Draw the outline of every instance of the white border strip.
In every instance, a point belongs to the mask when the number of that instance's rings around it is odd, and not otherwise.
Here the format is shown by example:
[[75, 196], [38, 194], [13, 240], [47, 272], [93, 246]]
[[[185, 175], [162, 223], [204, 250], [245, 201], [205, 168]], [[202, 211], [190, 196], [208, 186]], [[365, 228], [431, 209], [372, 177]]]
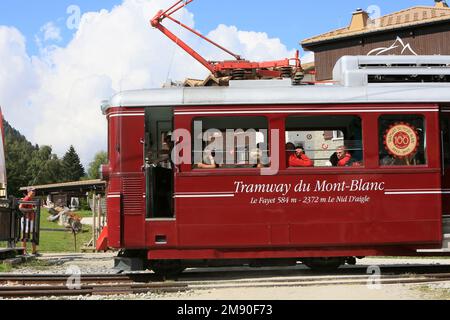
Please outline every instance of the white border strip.
[[374, 110], [357, 110], [354, 109], [350, 110], [253, 110], [231, 111], [180, 111], [173, 113], [176, 115], [211, 115], [234, 114], [271, 114], [286, 113], [290, 114], [303, 113], [367, 113], [390, 113], [413, 112], [439, 112], [439, 109], [416, 109], [380, 110], [382, 109]]
[[411, 190], [412, 191], [387, 191], [386, 190], [385, 195], [424, 195], [443, 194], [450, 194], [450, 191], [441, 190], [439, 191], [428, 191], [422, 190], [424, 191], [419, 190], [415, 191]]
[[230, 198], [235, 197], [235, 194], [177, 194], [173, 197], [176, 198]]
[[107, 116], [111, 118], [120, 117], [138, 117], [146, 115], [143, 113], [122, 113], [120, 114], [111, 114]]

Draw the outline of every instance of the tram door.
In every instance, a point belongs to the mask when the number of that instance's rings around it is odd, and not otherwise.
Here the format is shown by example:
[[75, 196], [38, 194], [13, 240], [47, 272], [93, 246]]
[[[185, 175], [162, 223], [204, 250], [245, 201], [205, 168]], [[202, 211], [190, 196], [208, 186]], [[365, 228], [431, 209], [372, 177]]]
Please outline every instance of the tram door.
[[[450, 109], [446, 112], [442, 112], [440, 117], [441, 123], [441, 133], [442, 165], [442, 190], [446, 191], [450, 190]], [[444, 191], [443, 196], [443, 215], [450, 217], [450, 194]]]
[[171, 139], [171, 135], [173, 127], [173, 108], [146, 108], [146, 128], [145, 151], [145, 159], [144, 159], [146, 175], [146, 205], [147, 219], [170, 219], [174, 217], [174, 205], [173, 201], [174, 183], [174, 170], [171, 159], [172, 144]]

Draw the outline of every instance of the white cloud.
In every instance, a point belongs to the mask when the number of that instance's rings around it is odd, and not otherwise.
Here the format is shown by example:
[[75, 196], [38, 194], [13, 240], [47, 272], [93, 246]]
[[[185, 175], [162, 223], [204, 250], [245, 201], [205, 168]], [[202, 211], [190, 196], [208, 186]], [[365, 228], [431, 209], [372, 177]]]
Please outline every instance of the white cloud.
[[313, 52], [307, 51], [309, 52], [305, 52], [305, 53], [301, 58], [302, 63], [311, 63], [315, 61], [315, 57], [314, 52]]
[[53, 22], [49, 22], [43, 26], [40, 30], [43, 34], [44, 38], [44, 41], [51, 41], [49, 40], [57, 41], [61, 41], [62, 39], [61, 35], [61, 31]]
[[[149, 21], [157, 11], [172, 4], [174, 0], [124, 0], [122, 4], [115, 7], [110, 11], [104, 10], [86, 13], [82, 16], [80, 26], [73, 38], [65, 47], [50, 46], [41, 48], [41, 57], [32, 59], [26, 55], [24, 39], [17, 30], [12, 29], [3, 36], [0, 27], [0, 58], [7, 57], [0, 60], [0, 74], [5, 61], [11, 60], [17, 61], [19, 72], [9, 71], [13, 76], [13, 81], [3, 81], [0, 77], [0, 101], [6, 108], [6, 115], [20, 131], [26, 129], [27, 136], [35, 143], [51, 145], [57, 153], [62, 155], [72, 143], [79, 153], [83, 163], [88, 163], [97, 151], [106, 148], [106, 121], [100, 110], [100, 102], [115, 93], [122, 90], [159, 87], [169, 78], [179, 80], [189, 77], [204, 78], [208, 74], [207, 70], [180, 49], [157, 30], [150, 27]], [[279, 39], [271, 39], [264, 33], [241, 31], [231, 26], [220, 25], [208, 35], [233, 51], [250, 60], [269, 60], [289, 57], [293, 56], [294, 51], [286, 48]], [[216, 60], [230, 57], [198, 40], [194, 35], [180, 29], [168, 22], [164, 22], [168, 27], [207, 57]], [[15, 112], [11, 112], [11, 108], [23, 109], [28, 107], [26, 115], [36, 117], [36, 121], [30, 125]], [[181, 10], [178, 16], [186, 25], [194, 26], [194, 16], [186, 10]], [[52, 33], [48, 27], [48, 39], [57, 40], [58, 32]], [[18, 92], [24, 92], [18, 101], [13, 101]]]
[[26, 41], [22, 34], [16, 29], [11, 27], [0, 26], [0, 104], [6, 118], [12, 120], [16, 123], [20, 123], [20, 131], [28, 136], [32, 135], [32, 129], [36, 124], [36, 120], [33, 115], [32, 110], [30, 107], [31, 103], [30, 99], [32, 94], [38, 87], [38, 77], [36, 73], [37, 61], [30, 58], [26, 52]]
[[[295, 55], [295, 50], [288, 50], [286, 46], [282, 44], [280, 39], [276, 38], [269, 38], [268, 34], [264, 32], [242, 31], [238, 30], [235, 26], [228, 26], [221, 24], [214, 30], [207, 34], [211, 39], [229, 49], [234, 53], [242, 55], [243, 58], [254, 61], [266, 61], [283, 59], [288, 58], [293, 58]], [[213, 52], [210, 46], [209, 49], [205, 51], [210, 59], [217, 59], [218, 52], [221, 52], [220, 59], [228, 59], [231, 57], [222, 51], [213, 50]]]

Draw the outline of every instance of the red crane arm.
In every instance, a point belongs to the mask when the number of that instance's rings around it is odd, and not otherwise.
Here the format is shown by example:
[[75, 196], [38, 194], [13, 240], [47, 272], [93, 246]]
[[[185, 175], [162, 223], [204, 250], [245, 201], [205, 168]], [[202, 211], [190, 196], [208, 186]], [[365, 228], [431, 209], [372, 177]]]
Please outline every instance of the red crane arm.
[[214, 73], [215, 71], [214, 65], [213, 65], [205, 59], [199, 54], [189, 46], [161, 24], [153, 24], [152, 20], [152, 25], [157, 28], [165, 35], [170, 39], [173, 41], [186, 52], [208, 69], [211, 73]]
[[175, 4], [165, 11], [159, 11], [156, 15], [151, 21], [151, 25], [159, 30], [177, 44], [184, 50], [204, 65], [206, 66], [205, 62], [209, 65], [208, 69], [213, 72], [210, 68], [214, 68], [211, 63], [205, 60], [190, 47], [161, 24], [166, 17], [182, 27], [193, 33], [199, 37], [215, 46], [234, 57], [237, 60], [241, 60], [241, 57], [220, 45], [208, 38], [204, 36], [200, 33], [172, 17], [172, 15], [181, 9], [186, 6], [194, 0], [179, 0]]
[[[290, 68], [290, 61], [294, 59], [296, 70], [301, 70], [300, 61], [298, 55], [298, 51], [295, 58], [276, 61], [260, 62], [251, 62], [244, 60], [238, 55], [220, 45], [193, 29], [172, 17], [171, 16], [195, 0], [179, 0], [165, 11], [160, 10], [151, 21], [151, 25], [159, 30], [170, 39], [174, 42], [186, 52], [208, 69], [211, 73], [217, 76], [227, 76], [235, 70], [246, 70], [252, 74], [254, 73], [260, 77], [279, 77], [284, 75], [287, 70], [266, 70], [270, 68], [277, 69]], [[206, 41], [234, 57], [235, 61], [212, 62], [205, 59], [187, 44], [162, 25], [163, 20], [167, 18]]]

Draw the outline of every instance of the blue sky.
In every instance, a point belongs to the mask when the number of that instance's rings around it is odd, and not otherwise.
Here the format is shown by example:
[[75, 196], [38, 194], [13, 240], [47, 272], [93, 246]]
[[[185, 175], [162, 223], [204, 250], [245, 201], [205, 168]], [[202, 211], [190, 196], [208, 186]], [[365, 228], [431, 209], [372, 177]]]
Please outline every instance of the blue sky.
[[[171, 3], [172, 0], [108, 0], [0, 0], [0, 69], [3, 75], [0, 79], [0, 104], [7, 120], [31, 141], [40, 145], [50, 145], [57, 154], [63, 155], [70, 145], [74, 145], [84, 164], [91, 161], [95, 153], [106, 148], [106, 121], [99, 108], [101, 101], [110, 98], [116, 91], [159, 87], [170, 79], [182, 81], [188, 77], [203, 79], [207, 74], [206, 69], [189, 57], [157, 31], [150, 29], [149, 20], [155, 15], [160, 3]], [[302, 1], [296, 0], [264, 1], [258, 0], [195, 0], [187, 9], [193, 14], [196, 28], [205, 34], [211, 33], [229, 49], [245, 58], [255, 61], [269, 61], [293, 56], [293, 49], [300, 49], [299, 42], [305, 38], [348, 25], [353, 11], [358, 8], [366, 9], [375, 5], [382, 15], [417, 5], [434, 5], [434, 0], [398, 0], [394, 1], [352, 0], [341, 1], [331, 0]], [[71, 29], [66, 26], [75, 12], [67, 13], [68, 9], [74, 6], [80, 10], [80, 14], [105, 9], [110, 11], [114, 6], [118, 6], [114, 13], [91, 14], [91, 21], [85, 20], [77, 38], [73, 37], [76, 28]], [[205, 56], [215, 58], [218, 50], [185, 33], [182, 38]], [[24, 119], [22, 114], [34, 114]]]
[[[205, 33], [212, 30], [220, 23], [237, 26], [239, 30], [260, 31], [267, 32], [270, 37], [278, 37], [289, 48], [299, 47], [299, 41], [310, 36], [322, 33], [338, 27], [346, 26], [349, 22], [352, 11], [357, 8], [367, 8], [372, 5], [379, 6], [382, 15], [416, 5], [434, 5], [433, 0], [402, 0], [390, 1], [354, 0], [338, 1], [334, 0], [310, 1], [286, 0], [275, 1], [245, 0], [197, 0], [189, 5], [189, 10], [195, 14], [196, 28]], [[69, 15], [66, 11], [70, 5], [76, 5], [80, 7], [82, 13], [104, 9], [110, 10], [114, 5], [120, 4], [122, 0], [41, 0], [37, 1], [21, 0], [1, 0], [0, 5], [0, 25], [15, 26], [27, 37], [27, 47], [30, 54], [37, 54], [38, 50], [34, 39], [39, 33], [40, 28], [48, 22], [52, 22], [61, 29], [62, 40], [57, 45], [63, 45], [70, 41], [73, 32], [65, 27]], [[148, 12], [149, 18], [155, 14]]]

